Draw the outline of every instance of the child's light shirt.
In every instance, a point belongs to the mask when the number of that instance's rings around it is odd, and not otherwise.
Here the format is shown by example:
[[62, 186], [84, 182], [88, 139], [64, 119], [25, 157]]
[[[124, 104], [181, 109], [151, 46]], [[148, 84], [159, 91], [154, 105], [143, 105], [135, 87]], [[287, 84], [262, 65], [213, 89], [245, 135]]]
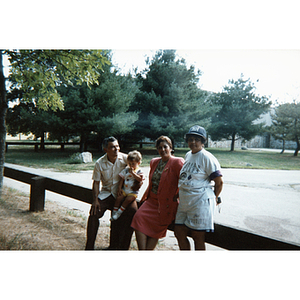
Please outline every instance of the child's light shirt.
[[[119, 173], [119, 176], [124, 179], [123, 190], [124, 190], [126, 194], [139, 194], [139, 190], [137, 191], [132, 191], [132, 187], [136, 181], [136, 180], [133, 175], [129, 172], [130, 168], [128, 167], [127, 167]], [[135, 168], [135, 173], [142, 177], [143, 180], [143, 173], [141, 169], [137, 168], [136, 170]]]

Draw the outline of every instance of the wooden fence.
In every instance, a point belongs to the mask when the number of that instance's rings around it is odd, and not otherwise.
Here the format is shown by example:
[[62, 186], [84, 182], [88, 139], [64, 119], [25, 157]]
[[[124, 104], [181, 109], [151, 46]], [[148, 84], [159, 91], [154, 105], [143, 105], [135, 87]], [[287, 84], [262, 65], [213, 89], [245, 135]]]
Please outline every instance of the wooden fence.
[[60, 146], [62, 151], [63, 151], [65, 146], [72, 145], [80, 145], [80, 143], [78, 142], [70, 142], [66, 143], [60, 142], [48, 142], [42, 143], [38, 141], [34, 142], [36, 141], [29, 142], [18, 141], [14, 142], [6, 142], [6, 147], [5, 149], [7, 153], [9, 145], [22, 146], [33, 146], [35, 151], [38, 151], [39, 148], [48, 146], [52, 145], [56, 145]]
[[[92, 190], [87, 188], [75, 185], [46, 177], [39, 176], [36, 174], [19, 170], [15, 167], [4, 166], [4, 176], [16, 180], [26, 183], [31, 185], [29, 211], [44, 211], [45, 195], [46, 190], [53, 192], [90, 204], [92, 203]], [[220, 224], [215, 224], [215, 232], [206, 234], [206, 242], [221, 248], [229, 250], [300, 250], [300, 244], [291, 243], [270, 238], [249, 232]]]

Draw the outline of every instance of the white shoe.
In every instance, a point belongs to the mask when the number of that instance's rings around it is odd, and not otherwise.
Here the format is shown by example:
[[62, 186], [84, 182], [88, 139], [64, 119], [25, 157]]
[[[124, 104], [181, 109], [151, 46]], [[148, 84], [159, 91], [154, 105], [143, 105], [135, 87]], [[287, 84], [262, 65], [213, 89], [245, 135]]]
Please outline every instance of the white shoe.
[[115, 210], [113, 210], [111, 214], [110, 222], [111, 221], [115, 220], [114, 219], [114, 217], [113, 219], [114, 215], [118, 212]]
[[117, 209], [119, 210], [115, 212], [115, 210], [112, 214], [111, 221], [114, 221], [118, 219], [123, 212], [121, 209]]

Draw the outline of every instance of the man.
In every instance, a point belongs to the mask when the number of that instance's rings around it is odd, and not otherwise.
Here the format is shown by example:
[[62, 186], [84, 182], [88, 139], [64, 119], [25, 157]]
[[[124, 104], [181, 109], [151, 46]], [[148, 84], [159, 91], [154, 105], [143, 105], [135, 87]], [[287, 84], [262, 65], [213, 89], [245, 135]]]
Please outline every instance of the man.
[[[102, 148], [107, 153], [97, 160], [93, 174], [93, 184], [92, 188], [93, 192], [93, 202], [90, 211], [87, 227], [87, 237], [86, 250], [93, 250], [99, 226], [99, 220], [104, 214], [107, 209], [112, 211], [114, 206], [115, 200], [117, 196], [118, 185], [120, 180], [119, 173], [127, 166], [127, 155], [123, 153], [119, 152], [120, 148], [117, 139], [113, 137], [103, 139]], [[129, 250], [133, 230], [130, 225], [133, 217], [136, 211], [135, 205], [130, 205], [118, 220], [111, 223], [110, 238], [110, 243], [109, 250]], [[100, 181], [102, 183], [102, 187], [100, 191]]]

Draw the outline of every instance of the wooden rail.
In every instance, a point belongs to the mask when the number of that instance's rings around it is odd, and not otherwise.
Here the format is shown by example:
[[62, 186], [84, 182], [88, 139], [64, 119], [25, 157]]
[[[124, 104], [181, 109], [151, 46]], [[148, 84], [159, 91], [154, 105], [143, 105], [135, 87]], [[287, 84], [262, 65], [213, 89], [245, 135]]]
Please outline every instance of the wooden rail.
[[[4, 176], [16, 180], [32, 185], [31, 186], [29, 211], [44, 211], [45, 193], [46, 190], [51, 191], [90, 204], [92, 203], [92, 190], [84, 187], [79, 186], [46, 177], [39, 176], [36, 174], [19, 170], [15, 167], [9, 167], [5, 165], [4, 170]], [[300, 244], [296, 244], [267, 237], [243, 230], [220, 224], [215, 224], [215, 232], [206, 234], [206, 242], [221, 248], [231, 250], [300, 250]]]
[[45, 191], [47, 190], [53, 192], [87, 203], [91, 204], [93, 200], [92, 197], [92, 190], [87, 188], [75, 185], [50, 178], [40, 176], [34, 173], [22, 171], [14, 167], [9, 167], [5, 165], [4, 170], [4, 176], [9, 178], [23, 182], [31, 185], [30, 206], [30, 211], [43, 211], [44, 209], [43, 205], [45, 197]]
[[8, 152], [8, 147], [9, 145], [28, 146], [34, 146], [35, 151], [38, 151], [39, 147], [41, 147], [41, 145], [46, 146], [53, 145], [57, 145], [61, 147], [61, 150], [64, 150], [64, 147], [70, 145], [80, 145], [80, 143], [78, 142], [70, 142], [66, 143], [62, 142], [46, 142], [42, 144], [42, 143], [37, 141], [29, 142], [17, 141], [15, 142], [6, 142], [6, 144], [5, 151]]
[[126, 146], [131, 145], [139, 145], [139, 148], [142, 149], [144, 144], [145, 145], [156, 147], [155, 146], [155, 142], [134, 142], [122, 141], [122, 143], [121, 141], [122, 145], [126, 147]]

